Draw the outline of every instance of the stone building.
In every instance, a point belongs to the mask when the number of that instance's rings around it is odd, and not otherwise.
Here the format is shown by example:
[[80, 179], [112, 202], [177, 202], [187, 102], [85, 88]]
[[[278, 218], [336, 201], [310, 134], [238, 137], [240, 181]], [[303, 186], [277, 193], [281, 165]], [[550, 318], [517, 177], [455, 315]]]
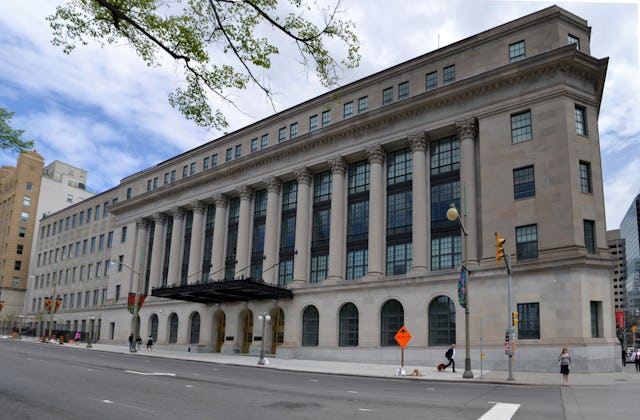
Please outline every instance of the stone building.
[[[123, 179], [102, 201], [110, 203], [108, 218], [115, 236], [108, 258], [119, 265], [108, 274], [106, 301], [91, 310], [100, 318], [102, 341], [124, 342], [132, 331], [132, 317], [122, 296], [138, 292], [146, 296], [135, 330], [155, 337], [159, 344], [196, 350], [258, 354], [261, 346], [278, 357], [335, 360], [400, 361], [394, 334], [404, 325], [413, 336], [405, 352], [408, 363], [437, 364], [452, 341], [465, 348], [465, 310], [458, 301], [458, 281], [463, 261], [469, 271], [467, 294], [472, 368], [479, 369], [481, 342], [487, 369], [505, 369], [504, 340], [512, 309], [519, 313], [517, 358], [514, 363], [517, 370], [555, 371], [559, 348], [570, 346], [578, 370], [585, 372], [618, 371], [619, 346], [615, 334], [610, 274], [612, 265], [606, 239], [600, 153], [597, 122], [608, 60], [590, 56], [591, 29], [585, 20], [554, 6], [505, 24], [382, 71], [312, 99]], [[496, 264], [495, 231], [504, 236], [513, 264], [513, 308], [508, 308], [505, 266]], [[44, 254], [72, 240], [51, 238], [37, 250]], [[460, 210], [464, 233], [457, 221], [449, 221], [445, 215], [452, 204]], [[262, 314], [272, 317], [262, 338]], [[40, 265], [38, 275], [47, 275], [53, 264]], [[80, 208], [50, 217], [53, 222]]]

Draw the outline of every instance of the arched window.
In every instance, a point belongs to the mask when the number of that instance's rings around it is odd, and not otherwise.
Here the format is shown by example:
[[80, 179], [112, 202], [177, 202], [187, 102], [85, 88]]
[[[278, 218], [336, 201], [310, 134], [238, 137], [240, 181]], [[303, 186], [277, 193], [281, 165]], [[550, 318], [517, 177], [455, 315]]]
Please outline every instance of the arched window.
[[173, 313], [172, 313], [169, 318], [169, 343], [177, 343], [178, 327], [178, 318], [177, 314]]
[[193, 313], [193, 314], [191, 318], [190, 337], [190, 344], [198, 344], [199, 342], [200, 328], [200, 316], [198, 312]]
[[391, 299], [384, 304], [381, 311], [381, 346], [399, 346], [394, 338], [398, 331], [404, 324], [404, 312], [402, 304], [398, 301], [394, 299]]
[[317, 308], [314, 306], [308, 306], [303, 312], [302, 335], [302, 346], [318, 346], [319, 330], [319, 314]]
[[357, 307], [351, 302], [344, 304], [340, 310], [339, 317], [339, 346], [358, 346], [359, 316]]
[[429, 335], [429, 346], [447, 346], [455, 342], [456, 332], [455, 307], [453, 300], [446, 296], [438, 296], [430, 303], [428, 311]]
[[158, 326], [159, 322], [158, 317], [155, 313], [151, 316], [150, 325], [150, 335], [152, 338], [155, 343], [157, 341], [158, 331]]

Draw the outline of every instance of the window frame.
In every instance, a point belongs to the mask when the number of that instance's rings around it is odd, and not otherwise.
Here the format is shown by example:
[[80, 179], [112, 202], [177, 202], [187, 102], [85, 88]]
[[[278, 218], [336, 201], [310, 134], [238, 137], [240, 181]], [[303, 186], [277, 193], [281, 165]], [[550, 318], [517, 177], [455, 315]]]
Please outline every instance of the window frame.
[[509, 63], [520, 61], [526, 59], [526, 53], [525, 40], [521, 40], [508, 45], [508, 49], [509, 59]]
[[526, 110], [521, 112], [511, 114], [510, 118], [511, 124], [511, 138], [512, 144], [516, 144], [532, 140], [533, 136], [532, 129], [532, 116], [530, 110]]

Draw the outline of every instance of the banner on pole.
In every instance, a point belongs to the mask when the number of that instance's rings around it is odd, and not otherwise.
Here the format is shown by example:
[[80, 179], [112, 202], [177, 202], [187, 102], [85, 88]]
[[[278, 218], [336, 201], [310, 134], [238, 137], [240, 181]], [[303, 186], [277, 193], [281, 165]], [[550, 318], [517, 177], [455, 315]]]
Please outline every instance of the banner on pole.
[[[136, 293], [129, 293], [128, 295], [127, 308], [129, 312], [133, 315], [134, 314], [134, 310], [136, 297]], [[145, 300], [146, 296], [145, 294], [140, 294], [138, 298], [138, 303], [137, 307], [138, 311], [139, 311]]]
[[52, 299], [48, 297], [45, 297], [44, 300], [44, 307], [47, 313], [51, 313], [52, 307]]
[[618, 327], [620, 328], [624, 328], [624, 312], [622, 311], [616, 311], [616, 322]]
[[458, 297], [460, 305], [464, 308], [466, 308], [466, 288], [467, 286], [466, 282], [467, 280], [466, 276], [466, 272], [465, 270], [461, 270], [460, 277], [458, 283]]

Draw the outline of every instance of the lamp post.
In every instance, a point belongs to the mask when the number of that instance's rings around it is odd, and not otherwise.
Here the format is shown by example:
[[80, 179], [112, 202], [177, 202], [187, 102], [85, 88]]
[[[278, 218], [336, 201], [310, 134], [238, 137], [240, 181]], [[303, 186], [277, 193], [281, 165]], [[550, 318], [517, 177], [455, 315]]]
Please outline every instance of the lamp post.
[[[452, 203], [447, 211], [446, 216], [449, 221], [458, 221], [463, 235], [464, 246], [464, 255], [462, 263], [462, 270], [464, 271], [466, 280], [465, 295], [465, 369], [462, 377], [466, 379], [473, 379], [473, 374], [471, 370], [470, 345], [469, 306], [470, 306], [469, 295], [469, 287], [470, 283], [468, 267], [467, 268], [468, 256], [468, 233], [457, 209], [454, 203]], [[465, 213], [465, 220], [466, 218], [466, 211]]]
[[265, 330], [265, 323], [270, 322], [271, 318], [266, 312], [264, 312], [258, 316], [258, 320], [262, 322], [262, 336], [261, 340], [260, 357], [258, 363], [258, 365], [266, 365], [266, 361], [264, 357], [264, 352]]
[[22, 326], [24, 315], [22, 314], [18, 316], [19, 318], [19, 339], [22, 339]]
[[92, 314], [88, 316], [89, 322], [89, 326], [90, 330], [88, 342], [86, 348], [92, 348], [93, 334], [94, 329], [94, 325], [95, 315]]
[[[133, 340], [130, 350], [131, 353], [137, 353], [136, 346], [136, 341], [139, 334], [138, 327], [139, 308], [141, 283], [142, 279], [142, 273], [125, 264], [121, 262], [110, 261], [110, 267], [116, 264], [121, 265], [131, 271], [137, 278], [137, 286], [135, 290], [135, 296], [133, 304], [133, 311], [132, 324], [131, 328]], [[142, 255], [141, 258], [142, 261]]]

